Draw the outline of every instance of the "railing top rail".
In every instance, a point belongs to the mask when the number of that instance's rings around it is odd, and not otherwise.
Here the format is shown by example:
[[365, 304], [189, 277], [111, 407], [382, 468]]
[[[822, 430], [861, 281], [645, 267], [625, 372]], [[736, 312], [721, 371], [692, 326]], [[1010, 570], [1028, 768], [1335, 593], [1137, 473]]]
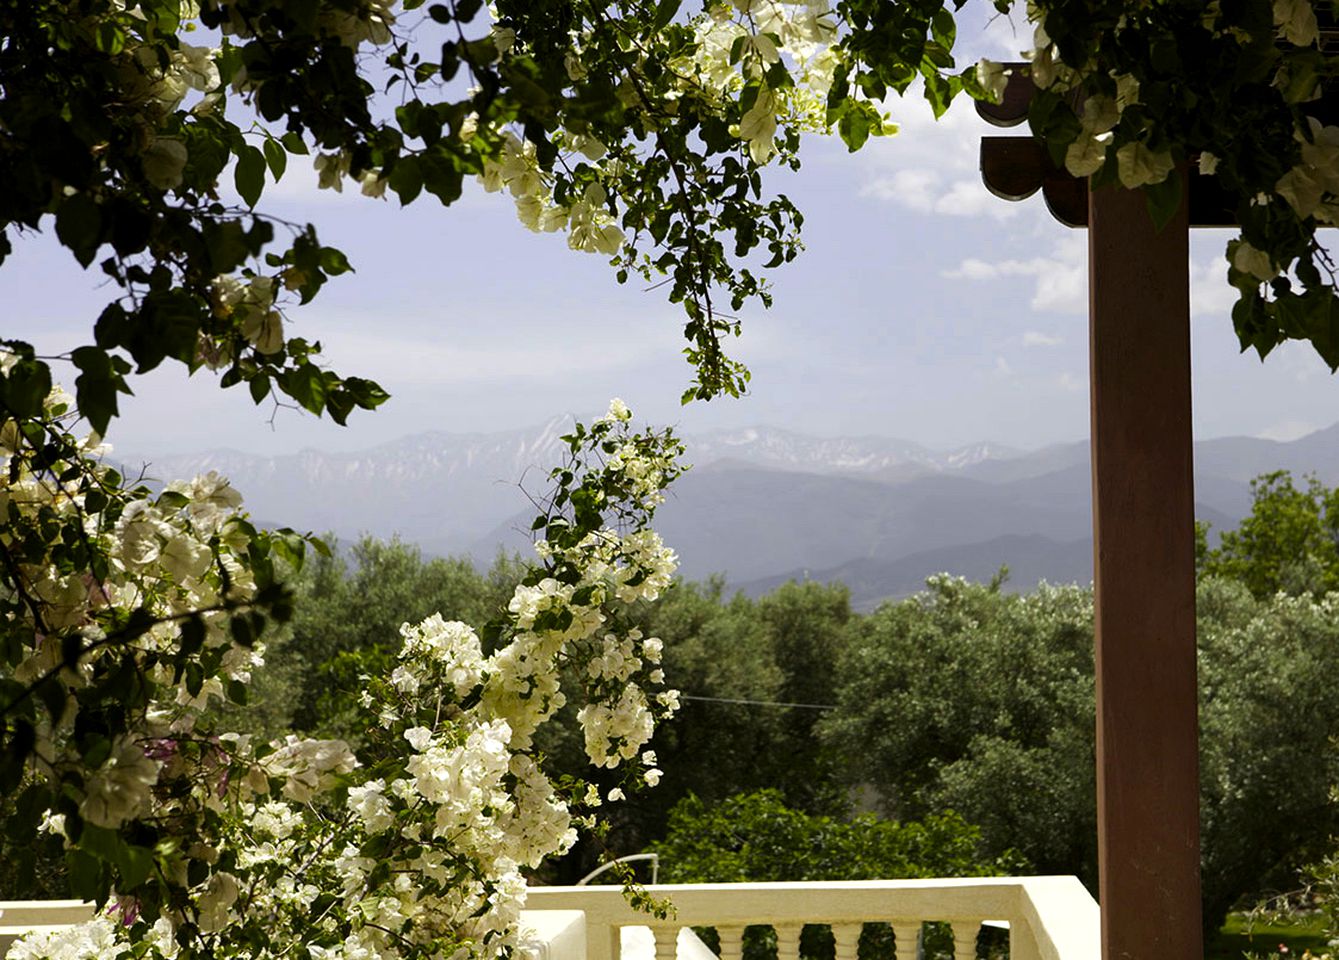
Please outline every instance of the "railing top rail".
[[[1021, 915], [1023, 883], [1017, 878], [949, 878], [941, 879], [660, 885], [644, 887], [654, 898], [668, 898], [674, 907], [676, 925], [757, 924], [815, 922], [852, 922], [907, 919], [959, 920], [1012, 919]], [[646, 924], [656, 922], [627, 904], [618, 886], [532, 887], [526, 904], [533, 909], [566, 908], [584, 909], [593, 922], [608, 924]]]

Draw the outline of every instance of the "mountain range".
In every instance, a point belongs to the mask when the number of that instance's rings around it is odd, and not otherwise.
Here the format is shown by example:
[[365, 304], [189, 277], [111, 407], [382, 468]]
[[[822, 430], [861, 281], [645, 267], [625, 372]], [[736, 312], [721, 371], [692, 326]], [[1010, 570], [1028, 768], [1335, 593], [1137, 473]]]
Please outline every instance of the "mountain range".
[[[1007, 563], [1012, 589], [1027, 589], [1039, 582], [1088, 582], [1091, 578], [1091, 494], [1086, 441], [1024, 451], [986, 442], [941, 452], [910, 441], [878, 437], [820, 438], [765, 426], [684, 436], [691, 470], [675, 483], [655, 526], [682, 557], [682, 574], [693, 579], [721, 573], [730, 585], [755, 595], [793, 578], [846, 582], [859, 609], [918, 590], [930, 574], [942, 571], [987, 580]], [[489, 434], [423, 433], [352, 453], [303, 452], [279, 456], [256, 456], [228, 450], [157, 458], [142, 465], [147, 477], [166, 480], [216, 469], [229, 476], [258, 520], [335, 534], [341, 539], [400, 536], [433, 555], [464, 554], [486, 563], [500, 551], [527, 550], [531, 495], [543, 494], [548, 470], [566, 449], [559, 439], [574, 421], [564, 416], [529, 429]], [[1196, 514], [1221, 532], [1250, 511], [1250, 479], [1276, 469], [1315, 474], [1328, 485], [1339, 483], [1339, 430], [1339, 424], [1290, 442], [1235, 436], [1196, 443]]]

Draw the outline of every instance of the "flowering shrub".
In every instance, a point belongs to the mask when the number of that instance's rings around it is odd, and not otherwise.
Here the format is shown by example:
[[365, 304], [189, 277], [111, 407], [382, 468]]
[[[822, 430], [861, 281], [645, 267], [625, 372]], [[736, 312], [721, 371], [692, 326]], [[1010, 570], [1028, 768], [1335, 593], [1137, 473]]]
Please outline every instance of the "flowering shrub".
[[[308, 956], [314, 958], [496, 957], [513, 944], [525, 895], [524, 870], [569, 847], [595, 808], [659, 778], [646, 746], [656, 722], [677, 708], [677, 693], [664, 687], [659, 641], [629, 626], [630, 613], [668, 587], [676, 559], [646, 525], [675, 475], [679, 446], [670, 433], [632, 433], [627, 409], [616, 400], [607, 416], [568, 436], [572, 460], [553, 474], [557, 493], [536, 524], [540, 565], [518, 586], [506, 613], [485, 631], [491, 655], [471, 627], [436, 616], [403, 628], [397, 664], [389, 676], [364, 678], [369, 744], [358, 757], [342, 741], [289, 739], [266, 746], [228, 733], [205, 739], [157, 727], [129, 733], [106, 762], [116, 789], [98, 791], [104, 805], [48, 816], [42, 827], [65, 835], [73, 858], [117, 840], [126, 843], [147, 823], [158, 830], [149, 869], [133, 874], [116, 861], [109, 864], [110, 910], [82, 930], [20, 941], [9, 955], [14, 960], [123, 956], [159, 958]], [[621, 788], [604, 797], [583, 782], [551, 783], [531, 745], [534, 732], [570, 697], [579, 697], [589, 759], [598, 766], [625, 767]], [[563, 690], [558, 678], [566, 665], [577, 666], [585, 682], [579, 691]], [[185, 704], [205, 701], [212, 691], [204, 684]]]
[[41, 830], [64, 832], [75, 844], [67, 861], [73, 890], [79, 897], [102, 897], [113, 880], [125, 892], [187, 870], [189, 854], [168, 835], [187, 836], [211, 813], [204, 798], [222, 782], [225, 744], [199, 721], [210, 702], [225, 697], [242, 701], [251, 672], [263, 662], [256, 640], [266, 623], [288, 619], [290, 592], [275, 579], [275, 560], [299, 564], [307, 543], [291, 531], [259, 532], [239, 513], [240, 495], [215, 473], [155, 493], [142, 485], [129, 485], [98, 457], [106, 451], [96, 436], [76, 437], [65, 426], [73, 398], [35, 373], [37, 366], [10, 353], [0, 359], [12, 383], [30, 376], [42, 416], [0, 420], [0, 610], [0, 788], [16, 800], [9, 832], [17, 859], [6, 866], [21, 875], [32, 867], [30, 844]]

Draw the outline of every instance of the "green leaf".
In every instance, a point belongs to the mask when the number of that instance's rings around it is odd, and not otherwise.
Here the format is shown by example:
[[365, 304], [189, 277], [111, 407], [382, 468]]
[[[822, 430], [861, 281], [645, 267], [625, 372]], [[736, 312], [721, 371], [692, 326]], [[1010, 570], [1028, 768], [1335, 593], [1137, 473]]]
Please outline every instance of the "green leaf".
[[16, 362], [6, 374], [0, 375], [0, 401], [8, 412], [17, 417], [37, 417], [41, 415], [44, 401], [53, 386], [50, 371], [45, 362], [26, 358]]
[[72, 351], [71, 358], [74, 365], [82, 371], [75, 381], [77, 403], [80, 411], [96, 432], [105, 433], [111, 418], [119, 413], [117, 399], [119, 393], [131, 394], [122, 374], [108, 353], [96, 347], [84, 346]]
[[933, 15], [931, 21], [931, 37], [946, 50], [952, 50], [956, 37], [956, 22], [954, 17], [948, 9], [940, 7]]
[[277, 183], [286, 171], [287, 152], [281, 142], [268, 137], [263, 144], [264, 155], [273, 178]]
[[282, 390], [309, 411], [318, 415], [325, 409], [326, 391], [325, 374], [311, 362], [304, 362], [300, 366], [283, 372], [279, 377], [279, 384]]
[[1182, 198], [1182, 177], [1179, 172], [1174, 170], [1160, 183], [1148, 185], [1144, 189], [1147, 207], [1158, 231], [1163, 230], [1180, 209]]
[[83, 850], [77, 848], [66, 851], [66, 866], [70, 891], [75, 898], [91, 901], [105, 901], [109, 885], [109, 872], [100, 860]]
[[128, 892], [139, 886], [150, 876], [154, 863], [153, 851], [128, 843], [123, 843], [116, 863], [122, 879], [117, 884], [118, 890]]
[[418, 159], [413, 156], [400, 157], [391, 170], [389, 177], [389, 186], [398, 196], [402, 205], [406, 205], [413, 201], [421, 192], [423, 188], [423, 178]]
[[331, 277], [354, 271], [345, 254], [336, 248], [332, 247], [321, 247], [319, 262], [322, 270]]
[[249, 208], [254, 208], [264, 190], [266, 162], [265, 156], [259, 148], [244, 144], [237, 152], [237, 161], [234, 173], [234, 180], [237, 191]]
[[68, 247], [82, 266], [87, 267], [92, 263], [102, 242], [103, 228], [103, 218], [100, 206], [84, 193], [77, 193], [61, 202], [56, 214], [56, 234], [61, 243]]
[[871, 132], [871, 115], [874, 109], [864, 102], [849, 101], [838, 123], [838, 132], [850, 152], [858, 151], [867, 140]]
[[280, 137], [280, 141], [286, 150], [290, 153], [297, 155], [307, 155], [309, 151], [306, 144], [299, 133], [293, 131], [289, 131]]
[[681, 5], [681, 0], [660, 0], [655, 9], [652, 22], [652, 30], [659, 31], [670, 24]]

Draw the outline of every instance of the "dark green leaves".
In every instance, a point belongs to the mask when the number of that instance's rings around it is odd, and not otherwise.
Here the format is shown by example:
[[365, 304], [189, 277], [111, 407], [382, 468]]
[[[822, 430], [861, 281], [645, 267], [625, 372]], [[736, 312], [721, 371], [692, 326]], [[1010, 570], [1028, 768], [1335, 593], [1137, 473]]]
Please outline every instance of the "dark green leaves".
[[129, 372], [130, 367], [122, 358], [115, 357], [96, 347], [85, 346], [76, 349], [71, 356], [74, 365], [81, 371], [75, 382], [77, 400], [80, 410], [95, 430], [104, 434], [112, 417], [118, 415], [118, 393], [132, 393], [125, 381], [125, 374]]
[[1149, 212], [1158, 230], [1162, 230], [1176, 214], [1181, 206], [1183, 198], [1183, 177], [1179, 171], [1174, 171], [1161, 182], [1144, 187], [1144, 192]]
[[[254, 207], [262, 194], [265, 182], [266, 156], [259, 148], [244, 144], [239, 150], [234, 175], [234, 182], [239, 194], [249, 207]], [[283, 157], [283, 150], [278, 150], [278, 156]], [[273, 141], [267, 141], [267, 151]]]
[[21, 355], [6, 373], [0, 374], [0, 402], [7, 417], [18, 417], [25, 418], [38, 416], [41, 412], [43, 402], [52, 387], [50, 370], [44, 362], [33, 359], [30, 348], [27, 356]]
[[68, 247], [82, 266], [87, 267], [92, 263], [103, 240], [104, 225], [101, 210], [98, 204], [86, 194], [80, 193], [64, 200], [57, 209], [56, 224], [56, 233], [62, 244]]

